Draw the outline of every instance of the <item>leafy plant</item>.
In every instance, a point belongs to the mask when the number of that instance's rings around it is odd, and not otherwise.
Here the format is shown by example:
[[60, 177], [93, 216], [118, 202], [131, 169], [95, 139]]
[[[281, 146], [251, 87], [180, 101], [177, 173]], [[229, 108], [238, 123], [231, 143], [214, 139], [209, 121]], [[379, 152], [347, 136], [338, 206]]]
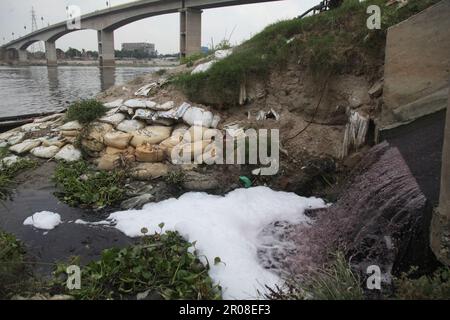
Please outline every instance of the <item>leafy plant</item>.
[[95, 100], [86, 100], [82, 101], [76, 102], [69, 107], [66, 114], [66, 119], [69, 121], [73, 121], [77, 120], [82, 124], [87, 124], [94, 121], [102, 116], [106, 113], [108, 109], [101, 103]]
[[398, 278], [394, 279], [394, 283], [396, 288], [395, 293], [395, 299], [420, 300], [426, 300], [430, 299], [435, 300], [450, 300], [450, 268], [440, 268], [431, 275], [425, 275], [415, 279], [409, 277], [415, 269], [408, 273], [404, 273]]
[[[220, 287], [214, 285], [208, 274], [208, 266], [204, 266], [195, 254], [189, 251], [195, 245], [185, 241], [177, 232], [169, 231], [163, 234], [156, 233], [150, 236], [144, 236], [140, 244], [121, 249], [115, 248], [104, 250], [101, 259], [90, 263], [82, 269], [82, 289], [69, 292], [77, 299], [134, 299], [138, 296], [168, 299], [221, 299]], [[61, 274], [66, 268], [61, 265], [56, 274]], [[61, 288], [65, 288], [65, 282], [60, 281]]]
[[124, 186], [125, 173], [122, 171], [107, 172], [94, 170], [86, 161], [80, 161], [73, 163], [66, 163], [62, 162], [58, 163], [53, 179], [56, 183], [57, 187], [61, 189], [56, 195], [62, 200], [72, 206], [82, 206], [100, 208], [118, 203], [125, 198], [125, 191]]

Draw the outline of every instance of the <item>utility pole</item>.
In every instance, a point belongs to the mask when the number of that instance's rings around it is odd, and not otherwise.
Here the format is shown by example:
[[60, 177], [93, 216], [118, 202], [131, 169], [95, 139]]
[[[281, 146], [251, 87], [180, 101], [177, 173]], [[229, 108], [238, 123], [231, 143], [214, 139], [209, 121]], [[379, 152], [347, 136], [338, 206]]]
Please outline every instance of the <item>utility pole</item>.
[[[32, 17], [32, 32], [34, 32], [38, 30], [37, 20], [36, 15], [36, 13], [33, 6], [32, 9], [31, 13]], [[39, 52], [44, 52], [42, 42], [37, 42], [39, 43], [33, 43], [30, 51], [34, 53]], [[43, 18], [40, 19], [43, 21]]]

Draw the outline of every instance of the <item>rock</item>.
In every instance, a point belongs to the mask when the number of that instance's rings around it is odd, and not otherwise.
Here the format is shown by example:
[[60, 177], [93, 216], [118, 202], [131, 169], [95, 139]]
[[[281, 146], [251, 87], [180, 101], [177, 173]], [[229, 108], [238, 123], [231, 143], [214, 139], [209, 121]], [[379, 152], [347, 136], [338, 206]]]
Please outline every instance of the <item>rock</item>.
[[66, 131], [81, 130], [83, 128], [81, 124], [77, 121], [70, 121], [72, 122], [68, 122], [58, 128], [58, 129], [62, 131]]
[[141, 121], [137, 120], [123, 120], [116, 128], [116, 129], [124, 132], [129, 133], [145, 128], [145, 123]]
[[107, 108], [114, 108], [121, 107], [123, 104], [124, 100], [122, 99], [118, 99], [111, 102], [105, 103], [103, 105]]
[[125, 210], [136, 209], [140, 209], [146, 204], [152, 201], [153, 201], [154, 197], [152, 194], [143, 194], [126, 200], [121, 203], [121, 209]]
[[62, 160], [68, 162], [72, 162], [80, 160], [82, 157], [81, 151], [75, 148], [73, 145], [69, 144], [70, 145], [66, 145], [55, 155], [55, 159], [60, 160]]
[[34, 140], [26, 140], [9, 148], [10, 151], [20, 155], [28, 152], [37, 147], [41, 145], [41, 141], [36, 139]]
[[120, 113], [115, 113], [115, 114], [103, 117], [98, 120], [101, 122], [102, 122], [110, 124], [114, 126], [116, 126], [124, 120], [125, 120], [126, 116], [124, 114]]
[[47, 147], [43, 146], [39, 146], [41, 147], [37, 147], [31, 150], [31, 154], [39, 158], [49, 159], [54, 157], [58, 152], [60, 149], [59, 147], [55, 146], [49, 146]]
[[150, 162], [154, 163], [157, 162], [161, 162], [164, 160], [164, 156], [165, 154], [163, 149], [157, 146], [154, 146], [150, 144], [144, 144], [137, 147], [136, 148], [135, 157], [136, 155], [136, 160], [140, 162]]
[[214, 190], [220, 188], [220, 184], [217, 179], [210, 175], [201, 174], [193, 171], [189, 171], [185, 173], [184, 181], [182, 182], [182, 186], [186, 189], [190, 191], [209, 191]]
[[213, 115], [210, 111], [206, 111], [203, 109], [196, 107], [192, 107], [188, 109], [187, 109], [183, 116], [183, 121], [192, 126], [201, 126], [209, 128], [212, 125], [213, 121]]
[[167, 165], [162, 163], [141, 163], [133, 167], [130, 171], [130, 176], [138, 180], [151, 180], [162, 177], [168, 174], [169, 169]]
[[144, 129], [138, 130], [133, 132], [133, 138], [131, 141], [131, 145], [135, 147], [146, 143], [151, 144], [158, 144], [168, 138], [171, 134], [172, 128], [163, 126], [149, 126]]
[[383, 81], [378, 81], [370, 88], [368, 92], [369, 96], [373, 99], [377, 98], [381, 96], [383, 92], [384, 85]]
[[128, 147], [129, 143], [133, 137], [133, 135], [129, 133], [125, 133], [120, 131], [112, 131], [107, 133], [106, 133], [104, 137], [104, 142], [107, 146], [112, 147], [119, 149], [125, 149]]
[[119, 154], [113, 155], [108, 154], [104, 154], [98, 161], [97, 169], [102, 170], [110, 171], [114, 169], [120, 165], [120, 156]]

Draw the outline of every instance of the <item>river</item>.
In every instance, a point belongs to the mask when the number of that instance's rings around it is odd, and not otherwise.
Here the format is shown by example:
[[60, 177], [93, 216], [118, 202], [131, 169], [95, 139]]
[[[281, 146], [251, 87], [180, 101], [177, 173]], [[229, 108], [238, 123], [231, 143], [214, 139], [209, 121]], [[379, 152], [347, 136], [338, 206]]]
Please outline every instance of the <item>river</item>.
[[1, 117], [4, 117], [60, 110], [72, 102], [81, 99], [91, 98], [114, 85], [121, 85], [140, 75], [156, 71], [160, 68], [152, 67], [131, 67], [101, 68], [94, 66], [59, 66], [55, 68], [48, 68], [44, 66], [11, 67], [6, 66], [0, 66], [0, 103]]

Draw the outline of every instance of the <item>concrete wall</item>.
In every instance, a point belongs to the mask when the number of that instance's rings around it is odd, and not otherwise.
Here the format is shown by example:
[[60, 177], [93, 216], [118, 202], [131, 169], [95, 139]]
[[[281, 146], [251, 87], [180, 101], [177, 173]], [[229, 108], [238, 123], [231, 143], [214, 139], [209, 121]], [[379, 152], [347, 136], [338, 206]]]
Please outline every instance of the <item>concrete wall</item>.
[[439, 207], [435, 210], [432, 222], [431, 233], [431, 248], [440, 261], [445, 264], [450, 265], [450, 110], [450, 94], [449, 94], [444, 141], [442, 163], [442, 167], [441, 182]]
[[384, 100], [385, 105], [380, 123], [380, 127], [387, 127], [416, 119], [421, 116], [441, 110], [447, 107], [448, 80], [450, 79], [450, 0], [443, 0], [435, 6], [431, 7], [388, 30], [385, 67]]

